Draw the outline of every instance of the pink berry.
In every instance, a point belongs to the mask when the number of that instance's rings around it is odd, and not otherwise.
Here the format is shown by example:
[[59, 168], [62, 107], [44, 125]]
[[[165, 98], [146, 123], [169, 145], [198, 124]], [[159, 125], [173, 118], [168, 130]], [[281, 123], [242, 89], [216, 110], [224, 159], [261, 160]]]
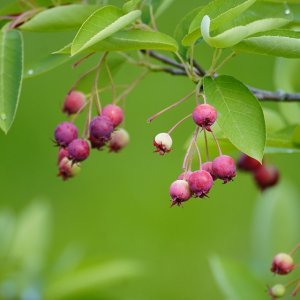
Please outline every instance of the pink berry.
[[186, 171], [188, 172], [183, 172], [178, 178], [178, 180], [184, 180], [188, 181], [190, 176], [193, 172], [191, 171]]
[[206, 130], [211, 131], [211, 128], [210, 128], [215, 122], [217, 118], [217, 113], [216, 109], [212, 106], [208, 104], [199, 104], [201, 105], [197, 105], [192, 114], [192, 117], [195, 123], [199, 126]]
[[90, 136], [91, 136], [96, 140], [100, 140], [104, 139], [108, 140], [110, 137], [114, 129], [113, 123], [112, 122], [108, 117], [104, 116], [97, 116], [91, 121], [90, 126]]
[[91, 144], [91, 148], [101, 150], [106, 144], [108, 140], [107, 138], [102, 138], [98, 139], [94, 138], [91, 134], [89, 137], [89, 139]]
[[293, 258], [288, 254], [284, 253], [280, 253], [276, 255], [273, 260], [272, 263], [271, 271], [276, 274], [283, 275], [289, 274], [294, 268], [294, 263]]
[[192, 192], [196, 197], [200, 197], [201, 198], [206, 197], [210, 190], [213, 184], [213, 179], [209, 172], [208, 172], [204, 170], [198, 170], [200, 171], [196, 171], [191, 174], [188, 180], [189, 185]]
[[184, 202], [190, 199], [191, 195], [191, 190], [190, 190], [188, 182], [184, 180], [177, 180], [173, 182], [170, 187], [170, 195], [172, 199], [172, 204], [171, 206], [177, 205], [179, 206]]
[[239, 169], [245, 171], [254, 172], [260, 168], [261, 167], [261, 163], [255, 159], [245, 154], [242, 154], [239, 159], [237, 164]]
[[212, 162], [210, 161], [206, 161], [208, 162], [203, 163], [201, 167], [201, 169], [207, 171], [212, 177], [214, 181], [218, 178], [214, 175], [212, 168]]
[[268, 166], [262, 165], [254, 174], [254, 178], [258, 186], [261, 190], [264, 190], [273, 186], [276, 185], [279, 180], [279, 172], [276, 167], [272, 166]]
[[234, 159], [232, 157], [225, 155], [221, 155], [213, 160], [212, 166], [212, 170], [215, 176], [220, 179], [224, 181], [224, 183], [228, 183], [227, 182], [232, 180], [236, 175], [236, 168]]
[[173, 141], [172, 140], [171, 136], [167, 133], [160, 133], [156, 135], [154, 139], [153, 144], [156, 148], [155, 152], [157, 152], [161, 155], [163, 155], [171, 151]]
[[68, 157], [68, 152], [66, 148], [61, 148], [63, 147], [59, 148], [58, 155], [58, 164], [64, 159], [62, 158]]
[[79, 164], [75, 163], [74, 163], [66, 157], [64, 158], [63, 158], [59, 164], [59, 171], [58, 176], [62, 177], [63, 180], [66, 180], [75, 176], [79, 174], [80, 170], [80, 168]]
[[89, 145], [87, 141], [83, 139], [76, 139], [70, 143], [67, 149], [68, 151], [68, 157], [74, 162], [80, 162], [86, 160], [89, 155], [90, 150]]
[[84, 94], [78, 91], [72, 91], [66, 96], [63, 107], [63, 112], [67, 114], [68, 115], [70, 115], [78, 113], [84, 106], [86, 102], [86, 98]]
[[123, 110], [118, 106], [113, 104], [108, 104], [110, 105], [105, 106], [102, 111], [102, 115], [108, 117], [112, 122], [114, 127], [116, 127], [120, 124], [121, 124], [124, 118]]
[[123, 130], [122, 128], [117, 130], [112, 133], [111, 138], [109, 142], [109, 148], [111, 152], [118, 152], [127, 146], [129, 142], [129, 136], [128, 132], [124, 129]]
[[64, 147], [68, 146], [73, 140], [77, 139], [78, 135], [78, 130], [76, 126], [73, 123], [69, 122], [62, 122], [56, 127], [54, 135], [55, 139], [56, 142], [59, 146]]

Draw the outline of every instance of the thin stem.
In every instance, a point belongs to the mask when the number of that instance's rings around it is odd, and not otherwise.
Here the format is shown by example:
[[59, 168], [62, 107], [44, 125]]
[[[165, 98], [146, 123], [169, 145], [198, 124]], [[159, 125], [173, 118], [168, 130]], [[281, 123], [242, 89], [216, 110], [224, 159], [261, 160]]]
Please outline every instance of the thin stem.
[[194, 44], [193, 44], [190, 49], [190, 71], [193, 77], [194, 77], [195, 73], [194, 72]]
[[91, 121], [92, 115], [93, 98], [93, 93], [90, 97], [89, 104], [89, 109], [86, 121], [84, 130], [83, 135], [83, 137], [88, 137], [89, 135], [89, 125]]
[[84, 61], [96, 53], [97, 52], [92, 52], [88, 54], [81, 58], [77, 61], [74, 63], [72, 67], [75, 68], [79, 65]]
[[293, 280], [286, 284], [285, 283], [285, 287], [286, 289], [293, 285], [299, 281], [300, 281], [300, 278], [297, 278]]
[[180, 99], [171, 105], [167, 107], [155, 114], [149, 118], [148, 118], [147, 122], [150, 123], [159, 116], [169, 110], [177, 106], [185, 101], [191, 97], [195, 92], [196, 91], [192, 91], [192, 92]]
[[71, 121], [72, 122], [74, 123], [80, 114], [90, 102], [91, 100], [90, 98], [89, 100], [84, 103], [84, 104], [75, 115], [72, 116]]
[[30, 10], [26, 11], [15, 18], [14, 17], [14, 21], [9, 24], [8, 28], [11, 29], [18, 27], [21, 23], [22, 24], [31, 18], [36, 14], [43, 10], [40, 8], [34, 8], [34, 5], [33, 8]]
[[94, 71], [99, 67], [97, 66], [95, 67], [94, 67], [82, 74], [74, 83], [71, 87], [68, 93], [69, 93], [76, 89], [76, 88], [81, 81], [91, 73]]
[[197, 138], [199, 131], [199, 126], [197, 126], [195, 130], [191, 141], [187, 150], [186, 154], [184, 158], [182, 169], [185, 171], [187, 170], [187, 166], [188, 160], [190, 157], [191, 150], [193, 145], [197, 139]]
[[110, 69], [107, 62], [105, 62], [106, 69], [108, 74], [111, 85], [112, 91], [112, 97], [113, 101], [111, 102], [115, 103], [116, 95], [116, 87], [114, 82], [113, 79]]
[[220, 145], [213, 131], [211, 129], [211, 133], [216, 144], [218, 149], [219, 155], [220, 157], [222, 154], [222, 153]]
[[189, 65], [186, 64], [181, 56], [178, 52], [175, 52], [176, 57], [177, 56], [181, 63], [184, 68], [185, 71], [187, 75], [190, 79], [193, 79], [193, 77], [189, 70]]
[[229, 60], [235, 56], [236, 56], [236, 52], [233, 51], [231, 54], [224, 58], [224, 60], [215, 68], [214, 73], [216, 72], [224, 66]]
[[300, 289], [300, 281], [299, 281], [296, 286], [294, 290], [293, 290], [291, 294], [292, 296], [296, 296], [298, 292]]
[[181, 124], [192, 116], [192, 114], [190, 114], [188, 115], [176, 123], [168, 132], [168, 134], [171, 134], [173, 131], [175, 129]]
[[300, 243], [299, 243], [291, 250], [290, 254], [291, 256], [295, 254], [296, 251], [300, 249]]
[[197, 152], [199, 163], [199, 170], [201, 170], [202, 166], [202, 159], [200, 149], [198, 146], [197, 141], [194, 140], [194, 144]]
[[204, 130], [204, 134], [205, 148], [206, 157], [206, 161], [210, 161], [209, 155], [208, 142], [207, 138], [207, 134], [206, 130]]
[[155, 31], [158, 31], [157, 25], [155, 19], [154, 13], [153, 11], [153, 7], [154, 6], [150, 5], [149, 10], [151, 21], [152, 26]]

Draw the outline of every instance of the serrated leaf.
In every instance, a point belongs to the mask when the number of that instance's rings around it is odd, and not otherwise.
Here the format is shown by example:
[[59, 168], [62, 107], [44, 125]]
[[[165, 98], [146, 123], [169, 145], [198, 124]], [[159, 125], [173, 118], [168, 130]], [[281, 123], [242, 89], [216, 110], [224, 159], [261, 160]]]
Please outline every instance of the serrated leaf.
[[81, 26], [81, 24], [99, 7], [95, 5], [87, 5], [73, 4], [71, 5], [59, 6], [48, 9], [43, 11], [35, 16], [29, 21], [20, 26], [20, 29], [24, 31], [41, 32], [46, 32], [63, 31], [77, 29]]
[[91, 15], [83, 24], [77, 33], [73, 41], [71, 49], [71, 55], [74, 55], [92, 46], [124, 28], [135, 21], [142, 13], [138, 10], [132, 11], [125, 15], [123, 15], [121, 10], [116, 7], [112, 6], [107, 6], [98, 10]]
[[6, 133], [8, 132], [14, 120], [18, 105], [21, 90], [23, 67], [23, 42], [21, 33], [18, 30], [4, 31], [0, 31], [0, 128]]
[[263, 112], [259, 102], [243, 83], [230, 76], [220, 76], [214, 79], [207, 77], [204, 78], [204, 91], [207, 98], [208, 102], [215, 106], [218, 112], [218, 117], [217, 121], [219, 126], [223, 130], [225, 135], [237, 149], [262, 162], [266, 140], [266, 132]]

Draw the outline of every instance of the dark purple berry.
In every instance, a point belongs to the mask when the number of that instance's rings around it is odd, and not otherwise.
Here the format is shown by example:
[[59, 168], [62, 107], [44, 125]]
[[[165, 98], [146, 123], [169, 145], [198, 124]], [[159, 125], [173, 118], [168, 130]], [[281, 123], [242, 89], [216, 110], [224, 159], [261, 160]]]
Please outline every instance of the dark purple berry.
[[98, 139], [94, 138], [91, 134], [89, 138], [91, 144], [91, 148], [101, 150], [106, 144], [108, 140], [107, 138], [102, 138]]
[[67, 149], [68, 151], [68, 157], [74, 162], [80, 162], [85, 160], [89, 155], [90, 150], [89, 145], [87, 141], [83, 139], [76, 139], [70, 143]]
[[66, 96], [63, 107], [63, 112], [67, 114], [68, 115], [70, 115], [78, 113], [84, 106], [86, 102], [86, 98], [84, 94], [78, 91], [72, 91]]
[[236, 168], [234, 159], [231, 157], [226, 155], [222, 155], [216, 158], [215, 158], [212, 164], [212, 170], [215, 176], [220, 179], [224, 181], [224, 183], [228, 183], [227, 182], [232, 180], [236, 175]]
[[263, 165], [254, 173], [254, 177], [256, 182], [258, 186], [261, 190], [264, 190], [273, 186], [276, 185], [279, 180], [279, 172], [276, 167], [272, 166], [267, 166]]
[[122, 109], [118, 106], [113, 104], [108, 104], [110, 105], [105, 106], [102, 111], [102, 115], [108, 117], [112, 122], [114, 126], [115, 127], [116, 127], [120, 124], [121, 124], [124, 118], [124, 114]]
[[209, 172], [208, 172], [204, 170], [200, 170], [192, 173], [189, 178], [188, 181], [190, 188], [193, 194], [197, 197], [203, 198], [204, 197], [208, 194], [213, 184], [213, 179]]
[[114, 129], [113, 123], [112, 122], [108, 117], [104, 116], [97, 116], [91, 121], [90, 126], [90, 136], [96, 140], [100, 140], [104, 139], [108, 140], [110, 137]]
[[188, 182], [184, 180], [177, 180], [173, 182], [170, 187], [170, 195], [172, 199], [172, 203], [171, 206], [177, 205], [179, 206], [184, 202], [190, 199], [191, 195], [191, 191]]
[[253, 158], [245, 154], [242, 154], [239, 159], [237, 165], [240, 170], [251, 172], [255, 172], [256, 171], [262, 166], [260, 162]]
[[197, 105], [192, 114], [192, 117], [195, 123], [199, 126], [206, 130], [211, 131], [211, 128], [210, 128], [215, 122], [217, 118], [217, 113], [216, 109], [212, 106], [208, 104], [199, 104], [201, 105]]
[[214, 181], [217, 179], [217, 176], [214, 175], [212, 168], [212, 162], [210, 161], [206, 161], [208, 162], [203, 163], [201, 167], [201, 169], [207, 171], [212, 177]]
[[68, 146], [73, 140], [77, 139], [78, 135], [78, 130], [76, 126], [73, 123], [69, 122], [65, 122], [61, 123], [56, 127], [54, 135], [55, 139], [56, 142], [59, 146], [64, 147]]

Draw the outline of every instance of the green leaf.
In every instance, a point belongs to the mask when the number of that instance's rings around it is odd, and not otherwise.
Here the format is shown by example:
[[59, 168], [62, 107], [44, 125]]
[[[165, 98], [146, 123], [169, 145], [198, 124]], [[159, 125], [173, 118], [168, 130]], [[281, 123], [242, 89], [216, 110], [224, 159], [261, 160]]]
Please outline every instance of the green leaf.
[[204, 78], [204, 91], [207, 98], [208, 102], [215, 106], [219, 114], [217, 120], [218, 124], [223, 131], [225, 135], [236, 148], [259, 161], [261, 161], [263, 157], [266, 140], [266, 133], [264, 117], [262, 109], [258, 101], [255, 97], [244, 84], [232, 77], [228, 76], [220, 76], [214, 79], [207, 77]]
[[21, 33], [17, 30], [5, 31], [0, 31], [0, 128], [6, 133], [8, 132], [14, 120], [18, 105], [21, 90], [23, 67], [23, 42]]
[[141, 0], [128, 0], [130, 1], [126, 1], [126, 2], [123, 6], [123, 11], [127, 13], [134, 10], [138, 9], [138, 7], [140, 4]]
[[128, 25], [134, 22], [142, 13], [138, 10], [132, 11], [125, 15], [123, 15], [121, 10], [116, 7], [112, 6], [107, 6], [98, 10], [91, 15], [82, 25], [73, 41], [71, 49], [71, 55], [74, 55], [88, 48], [101, 41], [124, 28]]
[[210, 29], [214, 30], [224, 23], [225, 23], [239, 15], [244, 11], [254, 4], [256, 0], [215, 0], [211, 1], [205, 6], [203, 8], [193, 20], [190, 26], [189, 33], [185, 37], [182, 42], [184, 46], [189, 46], [197, 41], [201, 36], [200, 25], [204, 16], [208, 15], [211, 20], [211, 25]]
[[81, 24], [99, 7], [94, 5], [89, 5], [71, 4], [73, 5], [59, 6], [45, 10], [38, 14], [29, 21], [22, 25], [20, 29], [25, 31], [42, 32], [46, 32], [63, 31], [77, 29], [81, 26]]
[[214, 276], [217, 283], [219, 287], [223, 293], [226, 299], [231, 300], [251, 299], [260, 300], [265, 300], [267, 296], [265, 290], [265, 285], [259, 280], [255, 277], [251, 270], [242, 264], [235, 261], [214, 256], [210, 260], [210, 265]]
[[234, 47], [238, 51], [259, 54], [266, 55], [270, 55], [282, 57], [293, 58], [300, 58], [300, 32], [297, 32], [289, 30], [285, 30], [274, 30], [261, 33], [257, 34], [246, 39]]
[[145, 3], [142, 15], [142, 18], [143, 22], [147, 24], [151, 22], [150, 7], [152, 7], [154, 16], [156, 18], [158, 18], [164, 11], [168, 9], [170, 5], [175, 1], [173, 0], [146, 0]]

